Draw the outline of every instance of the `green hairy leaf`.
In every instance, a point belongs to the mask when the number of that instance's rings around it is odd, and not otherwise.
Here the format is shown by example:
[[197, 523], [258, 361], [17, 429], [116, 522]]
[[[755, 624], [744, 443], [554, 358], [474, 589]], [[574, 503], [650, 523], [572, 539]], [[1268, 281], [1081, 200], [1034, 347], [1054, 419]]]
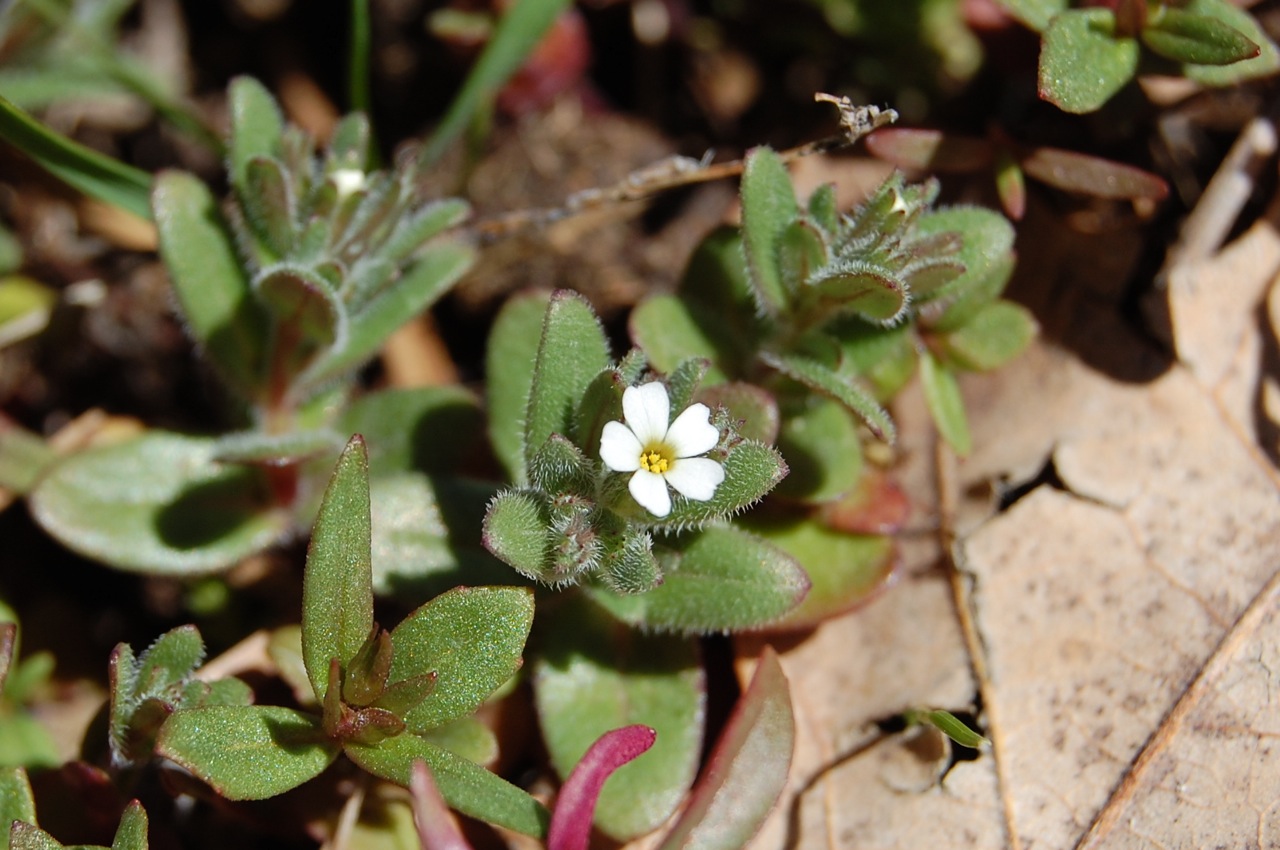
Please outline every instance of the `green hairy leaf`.
[[646, 299], [633, 310], [629, 319], [630, 336], [644, 351], [654, 368], [663, 372], [670, 372], [684, 360], [693, 357], [704, 358], [712, 364], [705, 380], [712, 385], [727, 380], [727, 370], [737, 365], [728, 328], [718, 326], [715, 320], [703, 315], [704, 310], [674, 295], [656, 295]]
[[752, 290], [760, 309], [767, 314], [776, 315], [787, 310], [789, 299], [779, 265], [780, 244], [789, 227], [800, 213], [785, 165], [775, 152], [767, 148], [756, 148], [749, 153], [742, 179], [742, 236]]
[[1114, 32], [1114, 16], [1110, 10], [1102, 8], [1070, 9], [1054, 17], [1044, 33], [1039, 66], [1039, 95], [1067, 112], [1084, 113], [1097, 110], [1134, 77], [1138, 67], [1139, 45], [1136, 39], [1115, 37]]
[[483, 541], [486, 548], [523, 575], [536, 581], [551, 583], [556, 581], [551, 565], [551, 548], [553, 544], [548, 533], [551, 520], [548, 500], [539, 490], [507, 490], [497, 495], [485, 515]]
[[964, 456], [971, 452], [972, 443], [959, 386], [953, 373], [935, 359], [932, 354], [925, 352], [921, 355], [921, 377], [927, 406], [942, 436], [957, 454]]
[[865, 391], [859, 387], [848, 377], [835, 372], [818, 361], [807, 357], [776, 354], [766, 354], [761, 357], [769, 365], [788, 377], [839, 402], [861, 418], [878, 437], [892, 444], [896, 437], [896, 430], [887, 412]]
[[853, 489], [861, 476], [863, 465], [861, 442], [857, 422], [845, 406], [829, 399], [810, 395], [803, 407], [792, 411], [783, 419], [778, 437], [778, 447], [788, 465], [789, 473], [775, 491], [781, 496], [817, 503], [829, 501]]
[[981, 307], [966, 323], [942, 338], [946, 359], [959, 368], [977, 371], [989, 371], [1000, 367], [1025, 350], [1036, 334], [1038, 325], [1030, 311], [1018, 304], [1002, 299], [998, 299]]
[[373, 627], [373, 603], [371, 569], [370, 502], [367, 453], [363, 439], [354, 436], [337, 463], [314, 526], [304, 575], [302, 617], [302, 645], [304, 661], [318, 702], [322, 703], [327, 690], [330, 661], [335, 658], [345, 666], [366, 641]]
[[93, 449], [68, 457], [51, 470], [28, 497], [32, 513], [47, 532], [76, 552], [121, 569], [160, 575], [193, 575], [225, 569], [276, 541], [289, 525], [288, 515], [273, 506], [271, 494], [260, 470], [215, 463], [218, 441], [154, 431], [129, 441]]
[[367, 395], [355, 401], [341, 413], [334, 427], [345, 434], [360, 433], [368, 444], [370, 477], [374, 479], [397, 472], [415, 471], [433, 473], [453, 470], [464, 460], [469, 446], [482, 434], [482, 416], [477, 399], [469, 392], [458, 386], [438, 386], [385, 390]]
[[[673, 498], [672, 511], [659, 521], [644, 512], [635, 515], [656, 528], [678, 529], [699, 527], [709, 522], [744, 510], [757, 502], [785, 477], [788, 470], [783, 458], [771, 447], [750, 441], [744, 441], [734, 446], [723, 461], [725, 477], [710, 500], [703, 502], [686, 499], [676, 494]], [[637, 505], [635, 509], [639, 512], [644, 510]]]
[[232, 183], [239, 189], [243, 189], [251, 160], [256, 157], [279, 159], [283, 154], [282, 138], [284, 130], [283, 118], [273, 97], [260, 82], [251, 77], [243, 76], [234, 79], [229, 88], [229, 104], [231, 116], [231, 142], [229, 150], [229, 170]]
[[519, 484], [528, 483], [525, 453], [524, 421], [530, 401], [530, 395], [542, 328], [550, 303], [550, 293], [531, 293], [510, 298], [497, 316], [489, 338], [486, 356], [487, 400], [489, 415], [489, 434], [495, 453], [512, 481]]

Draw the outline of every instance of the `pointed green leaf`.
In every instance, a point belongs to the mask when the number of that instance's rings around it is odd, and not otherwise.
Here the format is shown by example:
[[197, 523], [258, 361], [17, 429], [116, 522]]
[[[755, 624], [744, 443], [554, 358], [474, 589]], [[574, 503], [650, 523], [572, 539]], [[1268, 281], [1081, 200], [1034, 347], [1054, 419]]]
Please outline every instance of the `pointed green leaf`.
[[767, 314], [776, 315], [786, 310], [789, 300], [780, 267], [780, 244], [786, 232], [799, 213], [790, 178], [780, 157], [769, 148], [757, 148], [749, 152], [741, 183], [742, 221], [742, 236], [752, 288], [760, 310]]
[[729, 329], [721, 320], [705, 315], [706, 311], [673, 295], [660, 294], [647, 298], [632, 311], [629, 320], [629, 333], [635, 344], [642, 348], [654, 368], [661, 372], [669, 372], [685, 359], [693, 357], [704, 358], [712, 364], [707, 376], [708, 383], [720, 383], [727, 379], [728, 372], [737, 373], [743, 364], [737, 359]]
[[347, 169], [365, 170], [368, 166], [371, 131], [369, 120], [362, 107], [352, 107], [357, 110], [344, 116], [335, 127], [329, 140], [328, 153], [330, 170]]
[[29, 496], [30, 510], [44, 529], [70, 549], [120, 569], [163, 575], [192, 575], [224, 569], [275, 542], [290, 524], [287, 515], [276, 507], [261, 471], [216, 463], [217, 441], [152, 431], [136, 439], [72, 455], [53, 468]]
[[338, 749], [324, 734], [317, 717], [286, 708], [273, 706], [215, 706], [180, 711], [173, 714], [162, 728], [157, 744], [157, 753], [175, 762], [231, 800], [257, 800], [275, 796], [298, 786], [320, 774], [337, 757]]
[[525, 420], [524, 453], [527, 465], [536, 450], [554, 433], [570, 436], [576, 432], [575, 415], [587, 387], [602, 370], [610, 365], [609, 346], [599, 321], [588, 302], [579, 294], [566, 290], [559, 290], [552, 295], [543, 324]]
[[1085, 113], [1097, 110], [1132, 79], [1138, 68], [1139, 46], [1136, 39], [1114, 36], [1114, 13], [1104, 7], [1066, 10], [1055, 17], [1044, 32], [1039, 65], [1039, 91], [1042, 98], [1071, 113]]
[[1069, 0], [997, 0], [1007, 11], [1029, 27], [1038, 32], [1043, 32], [1055, 16], [1068, 8]]
[[40, 436], [21, 427], [5, 417], [0, 417], [0, 487], [19, 493], [25, 493], [35, 486], [40, 477], [56, 462], [57, 454]]
[[1183, 64], [1183, 75], [1203, 85], [1216, 86], [1228, 86], [1247, 80], [1270, 75], [1280, 69], [1280, 51], [1255, 18], [1245, 10], [1225, 0], [1191, 0], [1180, 7], [1184, 14], [1213, 18], [1237, 31], [1261, 48], [1257, 57], [1225, 65]]
[[148, 199], [151, 183], [151, 175], [77, 143], [57, 133], [35, 120], [4, 97], [0, 97], [0, 138], [19, 150], [56, 178], [86, 195], [116, 206], [145, 219], [150, 217], [151, 209]]
[[148, 850], [148, 819], [145, 811], [137, 800], [132, 800], [123, 813], [111, 846], [111, 850]]
[[517, 484], [528, 482], [524, 448], [524, 419], [528, 406], [543, 323], [550, 304], [550, 294], [538, 292], [518, 295], [508, 300], [497, 316], [489, 337], [486, 359], [490, 441], [509, 478]]
[[868, 319], [888, 324], [895, 322], [903, 315], [908, 303], [908, 291], [904, 282], [884, 268], [858, 261], [840, 261], [830, 266], [818, 269], [799, 293], [797, 309], [806, 325], [817, 325], [839, 312], [851, 312]]
[[403, 718], [411, 731], [434, 728], [474, 711], [489, 695], [519, 670], [524, 646], [533, 620], [533, 594], [525, 588], [463, 587], [445, 593], [413, 612], [390, 633], [395, 650], [390, 683], [434, 672], [438, 674], [437, 686], [430, 696]]
[[18, 821], [33, 824], [36, 820], [36, 815], [34, 799], [26, 772], [22, 767], [0, 768], [0, 846], [7, 846], [9, 831], [13, 822]]
[[673, 631], [688, 634], [740, 631], [764, 626], [783, 617], [800, 603], [809, 589], [809, 580], [796, 561], [776, 547], [751, 534], [728, 525], [673, 537], [659, 554], [664, 576], [663, 584], [646, 593], [621, 597], [602, 590], [593, 591], [593, 598], [619, 618], [648, 630]]
[[939, 709], [917, 709], [906, 712], [907, 725], [924, 724], [939, 730], [955, 743], [970, 749], [979, 749], [990, 742], [950, 712]]
[[[618, 368], [606, 368], [595, 377], [584, 392], [576, 416], [576, 428], [572, 436], [576, 445], [587, 448], [586, 455], [591, 458], [597, 458], [601, 435], [606, 424], [611, 421], [619, 421], [623, 419], [621, 400], [626, 388], [631, 385], [631, 380], [623, 373], [630, 371], [628, 360], [635, 360], [629, 355]], [[633, 353], [644, 360], [637, 350], [633, 348]], [[643, 371], [645, 364], [641, 363], [639, 371]]]
[[788, 465], [789, 473], [776, 489], [777, 495], [815, 503], [828, 501], [854, 489], [862, 472], [863, 462], [858, 423], [844, 405], [826, 398], [810, 395], [804, 403], [783, 417], [778, 438], [778, 448]]
[[1260, 46], [1229, 25], [1213, 17], [1196, 15], [1177, 8], [1160, 7], [1140, 34], [1142, 42], [1155, 53], [1175, 61], [1193, 64], [1221, 66], [1260, 56]]
[[888, 414], [867, 392], [858, 386], [848, 377], [834, 371], [816, 360], [806, 357], [768, 353], [761, 356], [766, 363], [788, 377], [841, 403], [860, 417], [877, 436], [890, 444], [894, 442], [896, 433], [893, 423]]
[[722, 462], [726, 476], [709, 501], [693, 501], [675, 493], [671, 513], [659, 520], [649, 515], [627, 496], [623, 505], [630, 510], [631, 517], [658, 528], [678, 529], [699, 527], [711, 521], [738, 513], [755, 504], [785, 477], [788, 471], [784, 460], [772, 447], [751, 441], [743, 441], [732, 448]]
[[495, 733], [486, 725], [474, 717], [464, 716], [437, 727], [423, 730], [419, 734], [423, 739], [481, 766], [491, 765], [499, 756], [499, 745]]
[[295, 371], [318, 353], [341, 343], [346, 331], [346, 310], [327, 281], [302, 267], [276, 267], [267, 271], [255, 280], [253, 286], [259, 300], [273, 316], [276, 326], [276, 346], [275, 357], [280, 358]]
[[971, 450], [971, 438], [959, 386], [953, 373], [926, 351], [920, 355], [921, 377], [927, 406], [941, 435], [957, 454], [965, 457]]
[[348, 332], [342, 346], [322, 363], [311, 379], [318, 384], [343, 375], [361, 366], [375, 355], [394, 331], [425, 311], [460, 279], [475, 261], [474, 248], [455, 242], [442, 242], [424, 250], [414, 265], [405, 270], [399, 278], [348, 319]]
[[189, 332], [232, 387], [244, 395], [252, 396], [263, 381], [264, 346], [269, 336], [266, 315], [251, 294], [247, 276], [217, 204], [207, 187], [193, 175], [171, 171], [158, 174], [151, 200], [159, 233], [160, 253], [168, 269]]
[[376, 745], [349, 744], [344, 750], [350, 759], [370, 773], [406, 786], [410, 783], [412, 762], [419, 758], [428, 764], [441, 793], [451, 807], [467, 815], [535, 837], [545, 836], [550, 817], [545, 808], [527, 793], [472, 762], [416, 735], [406, 733], [382, 740]]
[[205, 649], [200, 633], [193, 624], [178, 627], [162, 635], [138, 658], [133, 689], [137, 697], [157, 697], [165, 695], [168, 689], [189, 679], [204, 657]]
[[384, 390], [366, 395], [354, 402], [341, 413], [334, 427], [345, 433], [361, 433], [369, 446], [370, 476], [375, 479], [389, 474], [414, 470], [426, 473], [442, 472], [456, 468], [467, 458], [468, 450], [482, 433], [482, 416], [476, 397], [458, 385]]
[[664, 839], [658, 850], [738, 850], [749, 845], [786, 786], [795, 743], [795, 719], [787, 680], [773, 648], [765, 646], [750, 684], [739, 700], [709, 760], [706, 771], [693, 790], [688, 804]]
[[795, 516], [749, 517], [739, 523], [791, 556], [802, 566], [810, 581], [810, 590], [805, 599], [782, 620], [772, 626], [777, 629], [805, 629], [850, 610], [881, 590], [893, 574], [894, 556], [892, 541], [884, 536], [856, 535], [835, 531], [821, 524], [817, 518], [800, 514]]
[[[256, 430], [227, 434], [218, 439], [215, 460], [221, 463], [255, 465], [269, 467], [290, 465], [318, 457], [331, 458], [342, 449], [344, 438], [335, 430], [301, 430], [285, 433], [268, 433]], [[348, 434], [361, 430], [344, 428], [341, 433]]]
[[21, 821], [16, 821], [12, 824], [8, 839], [8, 847], [12, 850], [63, 850], [63, 845], [46, 832], [27, 822]]
[[252, 77], [242, 76], [231, 81], [228, 94], [231, 118], [231, 139], [229, 149], [229, 172], [233, 185], [243, 188], [250, 160], [256, 157], [280, 158], [283, 154], [282, 137], [285, 123], [274, 99], [262, 84]]
[[470, 205], [460, 198], [446, 198], [428, 204], [408, 215], [400, 218], [381, 253], [387, 258], [395, 262], [400, 262], [410, 257], [430, 239], [462, 222], [470, 214]]
[[826, 265], [828, 258], [827, 236], [812, 222], [806, 219], [796, 219], [782, 231], [778, 240], [778, 268], [789, 297], [793, 298], [814, 272]]
[[239, 196], [246, 219], [267, 254], [263, 262], [274, 262], [284, 259], [293, 248], [295, 228], [295, 204], [283, 165], [276, 159], [255, 155], [247, 164]]
[[302, 644], [304, 661], [318, 702], [322, 702], [327, 689], [330, 660], [335, 658], [345, 666], [368, 638], [373, 626], [373, 603], [371, 569], [370, 503], [367, 452], [362, 437], [354, 436], [337, 463], [314, 526], [304, 576], [302, 615]]
[[1038, 325], [1033, 315], [1025, 307], [1003, 299], [998, 299], [983, 306], [963, 325], [941, 338], [946, 358], [960, 368], [978, 371], [988, 371], [998, 368], [1025, 350], [1037, 333]]
[[839, 211], [835, 183], [825, 183], [812, 193], [807, 203], [809, 215], [815, 223], [829, 234], [836, 232], [839, 224]]
[[542, 634], [543, 648], [535, 667], [535, 697], [544, 738], [557, 772], [565, 778], [595, 740], [610, 730], [641, 723], [657, 730], [657, 742], [645, 757], [620, 768], [605, 787], [596, 809], [596, 826], [610, 836], [620, 840], [652, 831], [674, 811], [692, 782], [697, 767], [701, 747], [705, 683], [695, 644], [681, 637], [643, 634], [620, 622], [586, 598], [567, 599]]

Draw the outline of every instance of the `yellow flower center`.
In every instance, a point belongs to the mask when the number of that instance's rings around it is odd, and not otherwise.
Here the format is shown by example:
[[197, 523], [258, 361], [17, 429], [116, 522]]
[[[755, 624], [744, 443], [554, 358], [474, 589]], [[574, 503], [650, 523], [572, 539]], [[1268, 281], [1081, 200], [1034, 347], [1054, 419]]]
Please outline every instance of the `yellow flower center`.
[[650, 447], [643, 450], [640, 457], [640, 469], [662, 475], [670, 469], [671, 461], [668, 450], [663, 446]]

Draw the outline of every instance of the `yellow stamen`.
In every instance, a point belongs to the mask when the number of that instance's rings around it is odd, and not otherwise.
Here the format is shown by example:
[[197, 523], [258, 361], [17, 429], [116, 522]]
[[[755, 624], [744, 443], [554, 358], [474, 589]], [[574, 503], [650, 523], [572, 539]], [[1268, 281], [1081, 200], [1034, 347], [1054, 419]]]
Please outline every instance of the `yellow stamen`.
[[651, 449], [643, 452], [640, 457], [640, 466], [642, 470], [661, 474], [667, 472], [670, 467], [670, 460], [660, 451]]

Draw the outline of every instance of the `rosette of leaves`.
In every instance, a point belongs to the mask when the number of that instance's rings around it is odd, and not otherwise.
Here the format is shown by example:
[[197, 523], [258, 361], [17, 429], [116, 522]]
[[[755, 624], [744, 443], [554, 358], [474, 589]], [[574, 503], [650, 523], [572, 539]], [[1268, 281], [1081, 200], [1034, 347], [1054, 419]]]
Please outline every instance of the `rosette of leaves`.
[[657, 518], [635, 503], [627, 490], [627, 475], [606, 470], [600, 460], [600, 439], [606, 423], [623, 419], [622, 396], [627, 387], [657, 379], [665, 382], [673, 415], [689, 404], [705, 371], [706, 361], [690, 358], [659, 376], [648, 371], [643, 356], [634, 351], [615, 364], [596, 314], [581, 296], [564, 291], [514, 297], [500, 314], [491, 335], [487, 361], [491, 441], [513, 484], [493, 498], [484, 521], [484, 545], [523, 575], [560, 592], [547, 594], [533, 646], [533, 687], [543, 735], [556, 770], [565, 778], [594, 740], [613, 729], [640, 723], [657, 731], [657, 742], [646, 757], [620, 769], [604, 790], [595, 815], [599, 829], [621, 840], [651, 831], [671, 815], [693, 783], [701, 754], [705, 708], [705, 681], [696, 644], [685, 635], [754, 628], [787, 614], [803, 597], [809, 582], [792, 557], [728, 519], [763, 497], [783, 476], [787, 467], [769, 444], [743, 436], [724, 410], [717, 408], [709, 420], [721, 433], [720, 443], [707, 455], [724, 465], [724, 479], [708, 502], [690, 501], [676, 493], [669, 515]]
[[319, 714], [288, 707], [244, 704], [188, 705], [174, 709], [160, 728], [154, 751], [185, 768], [225, 797], [235, 800], [263, 799], [283, 793], [317, 776], [342, 753], [371, 774], [407, 786], [415, 759], [429, 763], [446, 800], [460, 812], [534, 836], [545, 835], [549, 815], [532, 797], [476, 763], [496, 753], [494, 735], [471, 716], [479, 705], [518, 671], [533, 615], [533, 598], [528, 589], [509, 587], [456, 588], [421, 606], [390, 632], [380, 629], [373, 619], [369, 460], [363, 441], [357, 435], [341, 455], [316, 520], [304, 575], [301, 655]]
[[1139, 73], [1178, 74], [1206, 86], [1225, 86], [1275, 73], [1280, 67], [1280, 51], [1250, 14], [1227, 0], [1111, 0], [1105, 3], [1073, 4], [1067, 0], [999, 0], [1008, 11], [1042, 36], [1039, 70], [1039, 95], [1067, 112], [1083, 113], [1097, 110]]
[[[44, 528], [72, 550], [119, 568], [156, 574], [192, 575], [224, 569], [310, 524], [329, 469], [349, 433], [363, 432], [374, 447], [370, 469], [379, 482], [380, 535], [396, 537], [408, 524], [419, 530], [411, 550], [383, 540], [417, 574], [487, 558], [476, 544], [465, 555], [455, 546], [442, 504], [474, 505], [477, 518], [490, 491], [474, 493], [446, 476], [464, 461], [482, 420], [472, 395], [455, 387], [386, 391], [351, 400], [356, 370], [376, 354], [390, 333], [425, 309], [452, 285], [473, 261], [473, 247], [444, 233], [468, 215], [461, 200], [426, 201], [419, 197], [411, 150], [393, 171], [368, 171], [370, 127], [362, 114], [343, 119], [321, 157], [307, 133], [285, 124], [271, 95], [253, 79], [239, 78], [230, 87], [231, 128], [228, 167], [232, 196], [222, 204], [195, 175], [170, 170], [155, 177], [152, 200], [162, 256], [170, 273], [181, 318], [205, 359], [226, 387], [228, 420], [245, 429], [216, 438], [155, 431], [59, 459], [17, 428], [0, 429], [0, 482], [27, 493], [34, 515]], [[380, 590], [398, 565], [387, 560]]]
[[864, 463], [863, 443], [870, 436], [892, 443], [894, 425], [883, 406], [919, 369], [930, 409], [944, 437], [959, 453], [967, 452], [970, 440], [955, 376], [957, 371], [993, 369], [1021, 351], [1035, 331], [1035, 323], [1026, 310], [999, 297], [1014, 267], [1012, 226], [998, 213], [977, 207], [933, 208], [937, 183], [910, 185], [895, 173], [861, 206], [845, 215], [836, 210], [833, 187], [823, 187], [802, 206], [796, 199], [783, 163], [773, 151], [758, 148], [749, 155], [742, 183], [742, 228], [715, 233], [695, 252], [678, 294], [651, 296], [631, 314], [631, 336], [657, 370], [669, 370], [693, 356], [710, 363], [699, 397], [721, 400], [744, 431], [759, 439], [775, 439], [792, 473], [771, 498], [771, 511], [756, 512], [742, 523], [799, 559], [814, 585], [807, 600], [786, 622], [803, 625], [846, 609], [882, 584], [892, 568], [892, 546], [883, 533], [902, 521], [873, 516], [900, 496]]

